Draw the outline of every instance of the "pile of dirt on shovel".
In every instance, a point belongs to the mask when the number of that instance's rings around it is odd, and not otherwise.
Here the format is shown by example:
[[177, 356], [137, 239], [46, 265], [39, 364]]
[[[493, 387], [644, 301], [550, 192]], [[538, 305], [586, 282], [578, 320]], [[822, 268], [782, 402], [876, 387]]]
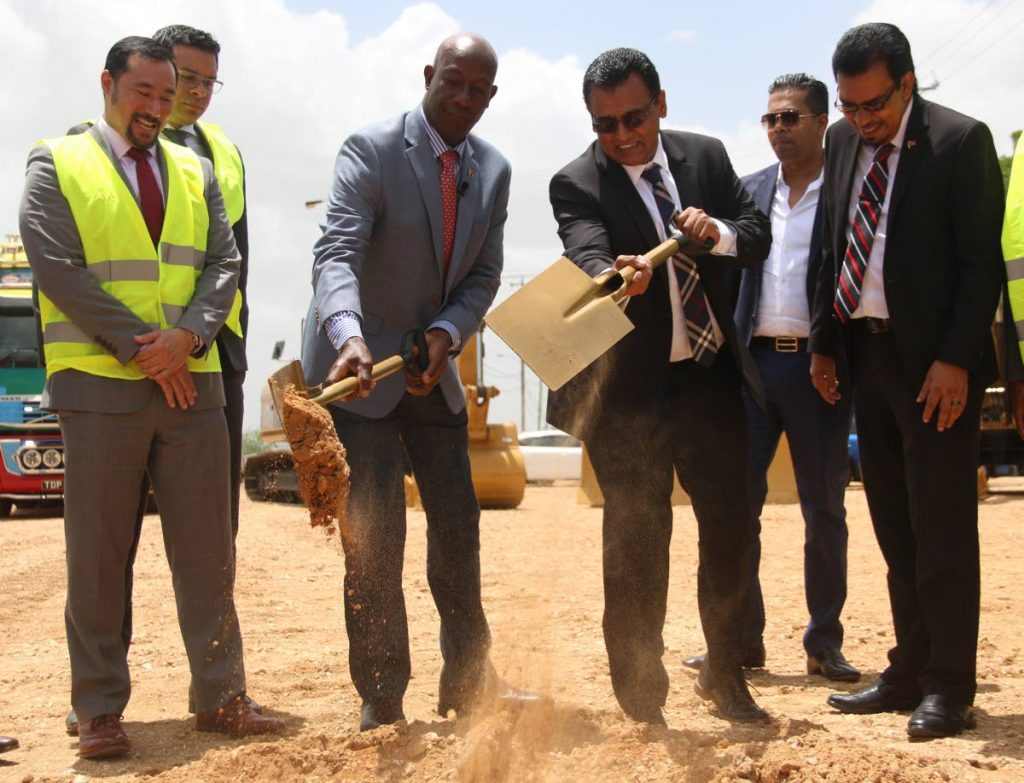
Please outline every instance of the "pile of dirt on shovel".
[[284, 392], [283, 426], [288, 437], [299, 482], [300, 495], [309, 512], [311, 525], [315, 527], [338, 528], [343, 536], [345, 532], [345, 511], [349, 488], [350, 470], [346, 460], [346, 451], [339, 439], [330, 415], [324, 407], [309, 400], [289, 385]]

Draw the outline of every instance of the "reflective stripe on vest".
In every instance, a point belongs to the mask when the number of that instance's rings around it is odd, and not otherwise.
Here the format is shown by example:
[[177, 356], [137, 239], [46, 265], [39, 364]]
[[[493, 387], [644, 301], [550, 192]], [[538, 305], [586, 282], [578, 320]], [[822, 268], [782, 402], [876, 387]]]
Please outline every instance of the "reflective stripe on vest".
[[[233, 226], [240, 220], [245, 210], [244, 177], [244, 168], [238, 149], [230, 140], [218, 124], [198, 122], [196, 124], [202, 132], [212, 155], [215, 175], [222, 193], [229, 222]], [[239, 288], [236, 293], [232, 308], [224, 325], [239, 337], [243, 336], [240, 318], [244, 296]]]
[[[161, 139], [167, 200], [158, 253], [154, 247], [136, 200], [111, 159], [90, 132], [40, 142], [50, 149], [61, 190], [68, 203], [83, 246], [86, 268], [96, 277], [101, 288], [121, 302], [153, 330], [173, 327], [194, 295], [195, 283], [204, 268], [209, 221], [201, 163], [191, 152]], [[40, 290], [40, 312], [48, 376], [68, 368], [100, 376], [126, 380], [140, 380], [146, 377], [134, 363], [125, 365], [76, 325]], [[219, 372], [220, 364], [215, 345], [204, 359], [188, 358], [188, 369], [194, 372]]]
[[1003, 314], [1003, 318], [1012, 318], [1015, 323], [1019, 350], [1024, 361], [1024, 133], [1017, 141], [1010, 177], [1002, 236], [1002, 245], [1006, 266], [1010, 311]]

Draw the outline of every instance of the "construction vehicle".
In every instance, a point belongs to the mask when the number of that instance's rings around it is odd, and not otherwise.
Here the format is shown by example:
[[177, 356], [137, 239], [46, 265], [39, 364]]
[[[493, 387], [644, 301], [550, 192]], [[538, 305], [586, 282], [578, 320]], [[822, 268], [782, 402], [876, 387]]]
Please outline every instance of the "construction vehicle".
[[[516, 423], [487, 424], [490, 400], [501, 392], [495, 387], [482, 384], [483, 348], [475, 335], [464, 345], [458, 361], [467, 401], [469, 448], [473, 484], [480, 506], [487, 508], [516, 508], [525, 494], [526, 475], [523, 457], [519, 448]], [[268, 448], [246, 457], [243, 472], [243, 480], [247, 496], [256, 501], [273, 500], [299, 503], [297, 480], [289, 448], [268, 387], [263, 390], [260, 401], [260, 436]], [[406, 483], [406, 505], [419, 507], [419, 498], [413, 478], [407, 470]]]
[[0, 246], [0, 519], [9, 516], [14, 506], [29, 508], [45, 504], [59, 505], [63, 499], [64, 475], [64, 448], [56, 416], [40, 409], [41, 395], [45, 382], [45, 371], [32, 300], [32, 273], [18, 234], [8, 234]]

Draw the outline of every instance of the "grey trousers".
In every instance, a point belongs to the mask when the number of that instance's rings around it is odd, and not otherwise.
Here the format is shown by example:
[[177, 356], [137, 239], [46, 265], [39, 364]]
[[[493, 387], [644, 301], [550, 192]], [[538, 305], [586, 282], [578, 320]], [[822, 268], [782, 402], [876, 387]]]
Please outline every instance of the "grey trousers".
[[234, 562], [230, 515], [228, 438], [222, 409], [186, 410], [170, 408], [157, 392], [141, 410], [123, 414], [59, 411], [66, 452], [65, 521], [68, 592], [65, 614], [72, 678], [71, 703], [82, 723], [106, 713], [123, 714], [132, 690], [121, 629], [127, 597], [124, 576], [134, 537], [140, 484], [148, 470], [160, 513], [165, 549], [171, 570], [179, 623], [196, 691], [196, 708], [201, 711], [213, 710], [245, 691], [245, 680], [241, 636], [233, 599]]

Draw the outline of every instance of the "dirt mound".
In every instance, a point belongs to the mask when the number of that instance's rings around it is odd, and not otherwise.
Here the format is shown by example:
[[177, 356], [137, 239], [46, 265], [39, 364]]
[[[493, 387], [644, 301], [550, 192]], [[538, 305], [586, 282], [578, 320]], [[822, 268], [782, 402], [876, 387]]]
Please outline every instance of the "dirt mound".
[[283, 425], [289, 441], [298, 478], [300, 495], [309, 512], [311, 526], [333, 529], [336, 524], [344, 538], [346, 530], [346, 506], [349, 488], [349, 468], [344, 447], [339, 439], [330, 415], [324, 407], [311, 401], [289, 386], [284, 393]]

